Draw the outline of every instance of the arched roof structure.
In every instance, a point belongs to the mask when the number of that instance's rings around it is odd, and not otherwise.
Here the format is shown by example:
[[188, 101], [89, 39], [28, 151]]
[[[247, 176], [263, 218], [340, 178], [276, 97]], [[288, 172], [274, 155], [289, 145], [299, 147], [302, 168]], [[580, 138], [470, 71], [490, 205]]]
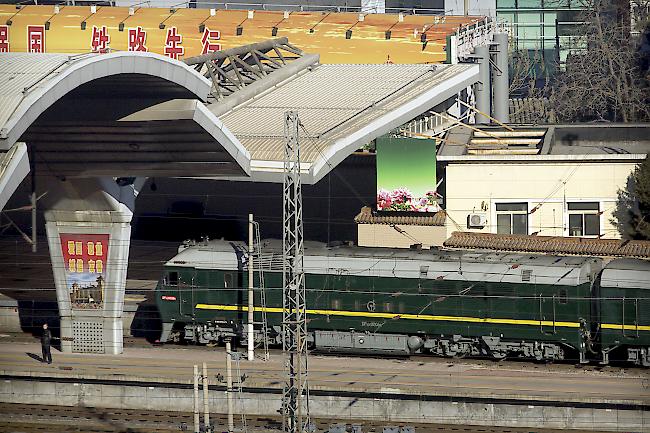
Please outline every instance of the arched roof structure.
[[[352, 152], [380, 136], [446, 103], [460, 92], [478, 81], [478, 66], [474, 64], [440, 65], [320, 65], [317, 56], [305, 54], [281, 38], [179, 61], [149, 53], [125, 52], [71, 56], [58, 54], [0, 54], [0, 152], [5, 152], [20, 140], [29, 144], [30, 152], [36, 149], [37, 172], [63, 177], [116, 176], [122, 177], [151, 176], [225, 178], [275, 182], [282, 182], [284, 135], [283, 112], [291, 109], [298, 110], [302, 122], [301, 167], [305, 183], [316, 183]], [[227, 95], [220, 90], [229, 83], [235, 86]], [[3, 163], [3, 167], [25, 167], [24, 163]], [[26, 159], [25, 151], [12, 153]], [[289, 55], [279, 54], [279, 50], [289, 50]]]
[[[478, 64], [340, 64], [334, 65], [320, 64], [318, 56], [307, 54], [289, 44], [287, 38], [278, 38], [267, 41], [186, 59], [183, 61], [213, 80], [212, 96], [206, 106], [237, 138], [251, 155], [250, 180], [266, 182], [282, 182], [284, 162], [284, 113], [289, 110], [297, 111], [302, 125], [300, 143], [302, 181], [309, 184], [316, 183], [353, 152], [381, 136], [419, 117], [427, 116], [430, 112], [445, 111], [458, 94], [479, 80]], [[176, 110], [182, 111], [183, 101], [169, 101], [128, 115], [128, 120], [151, 120], [161, 118], [159, 114]]]
[[[0, 174], [0, 185], [16, 185], [26, 176], [25, 165], [26, 152], [9, 152], [18, 142], [26, 142], [36, 154], [32, 164], [40, 164], [47, 174], [58, 176], [209, 176], [249, 176], [250, 156], [241, 144], [205, 106], [212, 83], [186, 64], [160, 55], [140, 52], [115, 52], [117, 53], [72, 55], [58, 54], [0, 53], [0, 162], [5, 169]], [[187, 102], [184, 111], [156, 121], [131, 122], [122, 120], [131, 113], [170, 100], [183, 100]], [[4, 204], [15, 188], [4, 188], [0, 193], [0, 206]]]
[[13, 145], [26, 130], [44, 111], [69, 92], [93, 80], [124, 74], [137, 74], [154, 76], [184, 88], [198, 99], [205, 101], [210, 90], [211, 83], [201, 75], [181, 62], [150, 53], [138, 52], [118, 52], [100, 55], [94, 54], [76, 55], [54, 54], [12, 53], [2, 54], [0, 72], [2, 79], [2, 92], [0, 96], [2, 107], [0, 114], [0, 146], [5, 149]]

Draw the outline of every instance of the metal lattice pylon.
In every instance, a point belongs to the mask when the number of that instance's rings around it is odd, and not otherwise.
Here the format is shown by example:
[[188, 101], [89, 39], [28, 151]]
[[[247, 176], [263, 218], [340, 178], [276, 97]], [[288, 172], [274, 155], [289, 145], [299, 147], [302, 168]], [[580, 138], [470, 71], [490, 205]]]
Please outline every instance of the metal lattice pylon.
[[309, 396], [307, 376], [307, 326], [303, 260], [304, 256], [301, 183], [300, 179], [299, 122], [297, 112], [288, 110], [285, 114], [285, 144], [283, 198], [283, 320], [282, 324], [283, 350], [286, 357], [286, 381], [283, 392], [282, 410], [283, 414], [283, 429], [290, 433], [305, 433], [309, 424]]

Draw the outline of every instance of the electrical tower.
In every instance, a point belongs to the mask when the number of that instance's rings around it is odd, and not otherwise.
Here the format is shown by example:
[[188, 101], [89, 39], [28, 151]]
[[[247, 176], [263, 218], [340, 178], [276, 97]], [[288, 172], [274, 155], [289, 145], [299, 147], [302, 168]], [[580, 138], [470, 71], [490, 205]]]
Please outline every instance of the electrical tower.
[[297, 112], [288, 110], [285, 114], [285, 144], [283, 198], [283, 320], [282, 324], [283, 340], [283, 350], [286, 357], [286, 382], [284, 386], [282, 406], [284, 431], [291, 433], [305, 433], [309, 424], [309, 396], [307, 376], [307, 327], [303, 259], [304, 255], [301, 182], [300, 177], [299, 132], [300, 125]]

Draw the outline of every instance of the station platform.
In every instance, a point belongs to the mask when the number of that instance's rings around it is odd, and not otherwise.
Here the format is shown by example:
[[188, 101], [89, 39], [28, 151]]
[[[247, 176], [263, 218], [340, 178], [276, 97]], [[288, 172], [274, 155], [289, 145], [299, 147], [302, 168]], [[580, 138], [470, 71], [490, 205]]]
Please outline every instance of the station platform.
[[[309, 381], [311, 390], [349, 391], [454, 397], [493, 398], [563, 402], [650, 405], [650, 372], [638, 368], [628, 369], [612, 367], [601, 369], [591, 366], [578, 368], [569, 364], [546, 365], [512, 361], [498, 363], [490, 361], [447, 360], [438, 358], [392, 359], [348, 357], [312, 354], [309, 359]], [[4, 341], [0, 341], [0, 372], [3, 376], [36, 377], [185, 384], [191, 384], [193, 379], [193, 365], [207, 362], [211, 377], [226, 375], [225, 349], [221, 347], [162, 346], [154, 347], [126, 347], [122, 355], [102, 355], [63, 353], [53, 350], [54, 363], [50, 365], [39, 363], [40, 347], [38, 341], [16, 342]], [[241, 375], [247, 376], [242, 386], [249, 388], [281, 389], [284, 376], [284, 360], [280, 351], [271, 351], [270, 360], [246, 361], [244, 352], [238, 366]]]
[[[639, 369], [580, 367], [565, 364], [549, 365], [507, 361], [503, 362], [455, 360], [419, 357], [415, 359], [381, 359], [319, 355], [311, 354], [309, 360], [309, 403], [311, 416], [351, 423], [378, 422], [400, 424], [449, 424], [543, 429], [650, 432], [650, 377], [647, 371]], [[193, 365], [207, 364], [209, 382], [209, 408], [215, 414], [227, 414], [225, 348], [168, 346], [154, 347], [126, 347], [122, 355], [94, 355], [53, 352], [53, 365], [40, 363], [40, 344], [36, 341], [12, 342], [0, 337], [0, 403], [34, 405], [46, 401], [62, 406], [192, 413], [193, 408]], [[268, 362], [260, 359], [250, 362], [243, 357], [233, 364], [235, 413], [258, 417], [277, 417], [281, 406], [284, 377], [284, 360], [280, 351], [272, 351]]]

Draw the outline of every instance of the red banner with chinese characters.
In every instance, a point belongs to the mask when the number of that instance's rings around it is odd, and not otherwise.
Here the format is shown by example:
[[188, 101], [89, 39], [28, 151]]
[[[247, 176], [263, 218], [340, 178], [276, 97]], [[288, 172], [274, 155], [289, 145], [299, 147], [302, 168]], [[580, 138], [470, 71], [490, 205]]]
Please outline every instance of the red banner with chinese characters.
[[114, 7], [95, 5], [72, 6], [61, 1], [59, 5], [18, 4], [0, 4], [0, 52], [97, 53], [112, 51], [147, 51], [179, 59], [264, 41], [277, 37], [288, 37], [292, 45], [308, 53], [320, 54], [320, 63], [370, 63], [374, 64], [393, 63], [399, 64], [444, 62], [447, 57], [447, 38], [457, 32], [460, 27], [484, 25], [484, 17], [426, 15], [422, 14], [344, 13], [313, 11], [285, 11], [191, 8], [159, 8], [141, 7], [136, 4], [130, 7]]
[[63, 256], [66, 280], [72, 307], [83, 309], [101, 309], [103, 304], [109, 241], [109, 234], [65, 234], [61, 233], [60, 237]]

